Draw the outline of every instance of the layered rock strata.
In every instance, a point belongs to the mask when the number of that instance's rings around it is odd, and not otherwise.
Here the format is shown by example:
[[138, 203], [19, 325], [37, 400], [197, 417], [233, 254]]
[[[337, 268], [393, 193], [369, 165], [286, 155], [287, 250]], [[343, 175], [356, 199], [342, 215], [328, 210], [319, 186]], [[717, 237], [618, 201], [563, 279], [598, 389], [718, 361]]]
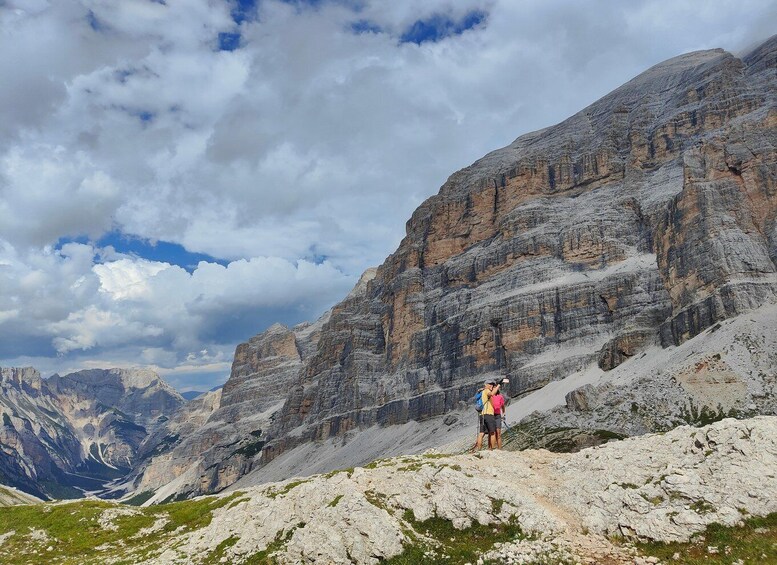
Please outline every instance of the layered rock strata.
[[301, 324], [290, 329], [278, 323], [237, 348], [230, 378], [221, 390], [200, 397], [190, 402], [146, 440], [140, 448], [140, 456], [144, 461], [128, 478], [126, 482], [117, 486], [117, 492], [155, 492], [164, 487], [151, 501], [160, 502], [169, 498], [222, 490], [255, 468], [258, 457], [266, 447], [268, 433], [278, 418], [288, 396], [293, 393], [300, 371], [315, 350], [321, 329], [329, 317], [325, 315], [315, 324]]
[[[484, 377], [509, 375], [511, 396], [523, 396], [595, 364], [610, 371], [649, 348], [678, 346], [723, 320], [777, 301], [777, 37], [739, 58], [719, 49], [686, 54], [655, 66], [562, 123], [522, 137], [451, 176], [437, 194], [415, 210], [399, 248], [368, 279], [322, 320], [315, 341], [291, 331], [273, 350], [240, 346], [226, 391], [233, 397], [277, 398], [280, 406], [261, 411], [262, 451], [227, 466], [182, 444], [175, 455], [193, 471], [184, 482], [186, 492], [216, 491], [244, 472], [261, 467], [299, 444], [347, 435], [369, 426], [398, 424], [435, 417], [465, 407]], [[210, 421], [240, 428], [220, 428], [206, 445], [242, 445], [250, 441], [247, 427], [231, 417], [254, 418], [259, 409], [244, 411], [229, 400]], [[251, 342], [267, 341], [281, 330], [276, 328]]]
[[[777, 295], [775, 217], [777, 210], [777, 120], [775, 68], [761, 65], [765, 56], [740, 60], [721, 50], [685, 55], [655, 67], [558, 126], [525, 136], [452, 176], [437, 195], [421, 205], [408, 223], [408, 237], [380, 268], [363, 297], [339, 303], [322, 332], [317, 353], [304, 368], [297, 394], [290, 395], [274, 432], [282, 449], [285, 434], [301, 420], [307, 422], [306, 439], [320, 439], [373, 423], [390, 424], [445, 413], [472, 396], [479, 376], [502, 371], [512, 376], [512, 394], [523, 394], [569, 373], [571, 368], [599, 359], [599, 351], [616, 350], [605, 367], [653, 342], [677, 345], [722, 319], [774, 300]], [[777, 49], [777, 40], [770, 41], [770, 53]]]

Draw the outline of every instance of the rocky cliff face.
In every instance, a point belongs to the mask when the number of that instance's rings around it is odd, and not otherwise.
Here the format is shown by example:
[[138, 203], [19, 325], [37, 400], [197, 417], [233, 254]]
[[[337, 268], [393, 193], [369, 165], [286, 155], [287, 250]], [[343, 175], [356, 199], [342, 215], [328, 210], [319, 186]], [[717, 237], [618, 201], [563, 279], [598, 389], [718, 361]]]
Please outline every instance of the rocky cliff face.
[[[316, 326], [314, 339], [303, 330], [275, 328], [239, 347], [220, 408], [210, 417], [208, 429], [175, 446], [179, 466], [193, 471], [178, 487], [192, 493], [214, 490], [303, 443], [346, 436], [357, 430], [437, 417], [465, 406], [484, 377], [504, 373], [511, 378], [510, 395], [523, 396], [592, 366], [608, 372], [645, 351], [679, 346], [718, 322], [776, 301], [777, 297], [777, 36], [739, 59], [721, 49], [692, 53], [659, 64], [559, 125], [526, 135], [451, 176], [437, 195], [422, 203], [407, 224], [407, 235], [395, 253]], [[221, 454], [250, 445], [241, 459]], [[220, 449], [218, 457], [201, 456], [202, 441], [208, 449]], [[261, 429], [261, 441], [251, 441], [251, 428]]]
[[138, 449], [147, 436], [163, 423], [183, 404], [183, 398], [153, 372], [146, 370], [91, 370], [44, 379], [32, 368], [1, 368], [0, 373], [0, 412], [3, 422], [0, 432], [0, 482], [18, 487], [37, 496], [68, 497], [79, 496], [83, 490], [99, 490], [106, 480], [120, 477], [129, 471], [135, 463]]
[[777, 305], [767, 305], [756, 310], [718, 323], [678, 347], [664, 349], [654, 346], [627, 360], [611, 371], [588, 371], [588, 381], [558, 392], [556, 405], [537, 411], [530, 396], [514, 402], [510, 409], [522, 423], [515, 427], [522, 432], [513, 447], [540, 447], [564, 451], [575, 450], [611, 437], [635, 436], [652, 431], [666, 431], [683, 424], [702, 425], [727, 417], [744, 418], [758, 414], [777, 414]]
[[158, 502], [173, 496], [181, 496], [221, 490], [255, 468], [257, 456], [261, 454], [267, 443], [267, 433], [273, 426], [305, 363], [316, 349], [321, 330], [329, 316], [325, 315], [316, 324], [300, 324], [291, 329], [277, 324], [237, 348], [230, 378], [221, 390], [199, 397], [185, 406], [145, 441], [140, 449], [140, 457], [146, 461], [129, 476], [126, 483], [118, 486], [119, 492], [133, 491], [146, 492], [160, 490], [152, 500]]
[[[742, 61], [720, 50], [689, 54], [655, 67], [560, 125], [524, 137], [452, 176], [439, 192], [414, 213], [401, 246], [379, 269], [363, 297], [338, 304], [323, 331], [318, 350], [301, 375], [300, 393], [289, 398], [276, 430], [279, 438], [301, 418], [308, 422], [307, 439], [316, 439], [374, 423], [389, 424], [441, 414], [472, 395], [478, 376], [496, 371], [509, 373], [516, 385], [512, 394], [527, 392], [568, 373], [574, 367], [600, 358], [609, 367], [654, 340], [676, 346], [719, 320], [773, 301], [777, 293], [774, 259], [777, 255], [777, 127], [775, 66], [763, 64], [777, 49], [777, 40]], [[552, 348], [559, 350], [552, 360], [542, 355]]]

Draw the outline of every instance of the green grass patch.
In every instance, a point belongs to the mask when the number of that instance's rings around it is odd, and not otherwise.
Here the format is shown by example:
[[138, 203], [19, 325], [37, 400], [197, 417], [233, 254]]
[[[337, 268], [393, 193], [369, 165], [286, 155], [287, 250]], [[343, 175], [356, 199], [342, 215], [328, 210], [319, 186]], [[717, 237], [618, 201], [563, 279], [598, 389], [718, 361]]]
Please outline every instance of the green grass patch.
[[236, 498], [231, 501], [227, 507], [229, 509], [231, 509], [240, 504], [251, 500], [250, 496], [241, 496], [240, 498]]
[[392, 459], [376, 459], [366, 465], [362, 468], [369, 469], [374, 469], [379, 467], [383, 465], [388, 465], [392, 463]]
[[687, 403], [689, 404], [680, 407], [680, 417], [682, 421], [690, 425], [698, 427], [703, 427], [726, 418], [740, 418], [744, 415], [739, 411], [733, 408], [727, 411], [719, 404], [716, 408], [705, 405], [700, 407], [692, 402]]
[[208, 555], [205, 560], [204, 563], [208, 565], [214, 565], [220, 563], [221, 559], [226, 556], [226, 550], [230, 547], [234, 546], [240, 539], [238, 536], [232, 535], [219, 543], [215, 550]]
[[[75, 561], [75, 557], [82, 557], [84, 562], [95, 562], [100, 555], [96, 548], [104, 544], [114, 544], [137, 533], [141, 528], [151, 526], [155, 520], [154, 516], [144, 512], [134, 516], [117, 517], [113, 522], [120, 527], [115, 532], [100, 527], [99, 519], [103, 512], [115, 505], [99, 501], [82, 501], [65, 504], [51, 505], [40, 505], [6, 508], [0, 514], [0, 532], [4, 533], [12, 531], [17, 532], [3, 543], [0, 555], [0, 563], [23, 563], [42, 564], [52, 562], [54, 555]], [[29, 536], [32, 529], [44, 532], [47, 540], [36, 542]], [[48, 546], [56, 547], [55, 551], [49, 552], [45, 550]]]
[[279, 530], [274, 540], [265, 549], [250, 556], [243, 563], [247, 565], [275, 565], [278, 561], [273, 556], [273, 554], [283, 549], [291, 538], [296, 529], [304, 527], [306, 523], [302, 522], [284, 532]]
[[[131, 564], [153, 558], [167, 548], [173, 535], [202, 528], [211, 523], [213, 511], [228, 504], [242, 493], [236, 493], [227, 497], [210, 497], [142, 508], [134, 508], [102, 501], [87, 500], [56, 504], [41, 504], [4, 508], [0, 515], [0, 534], [16, 532], [6, 539], [0, 550], [0, 563], [11, 565], [17, 564], [44, 565], [57, 562], [82, 565], [101, 564], [111, 559], [122, 564]], [[115, 516], [111, 521], [115, 529], [107, 528], [100, 524], [102, 514], [108, 510], [123, 511], [128, 514]], [[151, 526], [160, 519], [168, 520], [158, 531], [139, 536], [140, 530]], [[39, 531], [41, 539], [37, 542], [31, 535], [32, 530]]]
[[404, 466], [396, 468], [398, 472], [414, 472], [420, 470], [424, 465], [428, 465], [430, 464], [422, 461], [412, 461]]
[[510, 541], [525, 537], [515, 521], [486, 525], [475, 523], [467, 529], [456, 529], [450, 521], [436, 516], [424, 521], [417, 521], [411, 510], [406, 510], [403, 515], [403, 519], [410, 527], [415, 535], [407, 536], [411, 539], [401, 554], [383, 562], [387, 565], [415, 565], [421, 563], [432, 563], [444, 565], [457, 565], [467, 563], [475, 563], [481, 554], [491, 549], [495, 543]]
[[[703, 535], [698, 535], [689, 543], [641, 543], [636, 546], [644, 556], [657, 556], [661, 561], [687, 565], [729, 565], [738, 559], [748, 563], [777, 563], [777, 512], [764, 517], [747, 518], [743, 527], [727, 527], [716, 524], [710, 525]], [[708, 553], [708, 547], [717, 547], [718, 553]], [[681, 556], [677, 561], [671, 559], [676, 552]]]
[[663, 496], [659, 495], [654, 496], [650, 497], [643, 493], [639, 493], [640, 496], [646, 501], [656, 506], [662, 503], [664, 500]]
[[342, 493], [341, 495], [337, 495], [328, 505], [328, 507], [336, 507], [339, 502], [343, 497]]
[[383, 510], [390, 514], [394, 514], [394, 511], [388, 503], [387, 497], [385, 494], [374, 491], [369, 490], [364, 492], [364, 495], [367, 501], [374, 506]]
[[450, 457], [450, 454], [440, 453], [426, 453], [428, 454], [423, 454], [422, 457], [426, 459], [437, 459], [446, 458]]
[[332, 471], [323, 475], [324, 478], [329, 479], [335, 476], [340, 473], [346, 473], [349, 479], [353, 473], [354, 469], [352, 466], [351, 468], [341, 469]]
[[309, 478], [304, 480], [294, 481], [288, 483], [282, 487], [277, 490], [270, 489], [266, 492], [267, 496], [274, 499], [280, 496], [285, 495], [298, 486], [305, 483], [310, 482]]
[[702, 499], [697, 501], [690, 505], [690, 509], [701, 515], [704, 515], [715, 511], [715, 507], [707, 501]]
[[151, 490], [152, 491], [145, 491], [138, 494], [122, 502], [124, 504], [132, 506], [141, 506], [151, 498], [155, 495], [155, 491]]

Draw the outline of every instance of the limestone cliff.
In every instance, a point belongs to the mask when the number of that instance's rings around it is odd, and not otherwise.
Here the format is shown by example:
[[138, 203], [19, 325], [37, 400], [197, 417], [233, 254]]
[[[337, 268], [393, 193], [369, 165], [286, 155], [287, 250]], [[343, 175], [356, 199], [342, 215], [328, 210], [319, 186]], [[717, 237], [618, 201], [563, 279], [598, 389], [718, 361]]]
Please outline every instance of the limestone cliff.
[[[407, 224], [407, 234], [397, 250], [354, 292], [317, 323], [314, 340], [304, 329], [286, 330], [276, 327], [240, 346], [220, 406], [209, 419], [206, 431], [180, 441], [172, 451], [190, 475], [175, 487], [180, 492], [205, 492], [222, 488], [244, 473], [260, 468], [297, 445], [346, 436], [361, 429], [427, 419], [465, 408], [482, 378], [504, 373], [511, 378], [510, 396], [520, 397], [594, 365], [608, 372], [644, 351], [676, 347], [723, 320], [776, 301], [777, 292], [777, 36], [740, 58], [719, 49], [682, 55], [654, 67], [558, 125], [522, 137], [451, 176], [436, 195], [420, 205]], [[143, 488], [158, 488], [162, 483], [144, 478]], [[152, 458], [147, 469], [160, 465]]]
[[237, 348], [230, 378], [221, 390], [200, 397], [187, 404], [168, 421], [146, 439], [140, 448], [139, 459], [144, 461], [127, 479], [126, 483], [115, 486], [118, 493], [131, 491], [146, 492], [160, 490], [152, 500], [157, 503], [173, 496], [180, 496], [221, 490], [255, 468], [259, 456], [267, 443], [267, 433], [273, 426], [306, 361], [316, 349], [321, 329], [328, 319], [326, 315], [315, 324], [302, 324], [290, 329], [278, 323]]

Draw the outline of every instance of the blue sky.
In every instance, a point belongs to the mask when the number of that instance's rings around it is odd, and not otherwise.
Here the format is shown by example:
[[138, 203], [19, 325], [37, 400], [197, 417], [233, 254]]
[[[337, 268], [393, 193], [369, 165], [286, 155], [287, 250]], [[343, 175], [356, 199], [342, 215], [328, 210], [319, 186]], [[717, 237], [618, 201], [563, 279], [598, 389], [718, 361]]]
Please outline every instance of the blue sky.
[[[216, 263], [224, 266], [228, 265], [228, 261], [216, 258], [210, 255], [188, 251], [181, 245], [176, 243], [163, 241], [153, 241], [136, 236], [124, 234], [118, 231], [111, 231], [101, 235], [99, 239], [91, 244], [98, 248], [111, 248], [115, 253], [178, 266], [191, 273], [195, 270], [201, 261], [208, 263]], [[90, 244], [88, 237], [79, 237], [73, 238], [67, 237], [59, 240], [55, 246], [55, 250], [61, 250], [63, 245], [70, 243]]]
[[94, 367], [150, 366], [180, 389], [206, 389], [227, 379], [235, 346], [277, 321], [290, 325], [316, 318], [347, 294], [365, 269], [378, 264], [399, 245], [409, 215], [455, 171], [522, 134], [559, 122], [654, 64], [683, 52], [718, 47], [736, 51], [769, 36], [777, 26], [773, 1], [743, 0], [734, 19], [723, 1], [565, 2], [488, 0], [179, 1], [9, 0], [0, 5], [0, 262], [0, 366], [35, 365], [44, 375]]

